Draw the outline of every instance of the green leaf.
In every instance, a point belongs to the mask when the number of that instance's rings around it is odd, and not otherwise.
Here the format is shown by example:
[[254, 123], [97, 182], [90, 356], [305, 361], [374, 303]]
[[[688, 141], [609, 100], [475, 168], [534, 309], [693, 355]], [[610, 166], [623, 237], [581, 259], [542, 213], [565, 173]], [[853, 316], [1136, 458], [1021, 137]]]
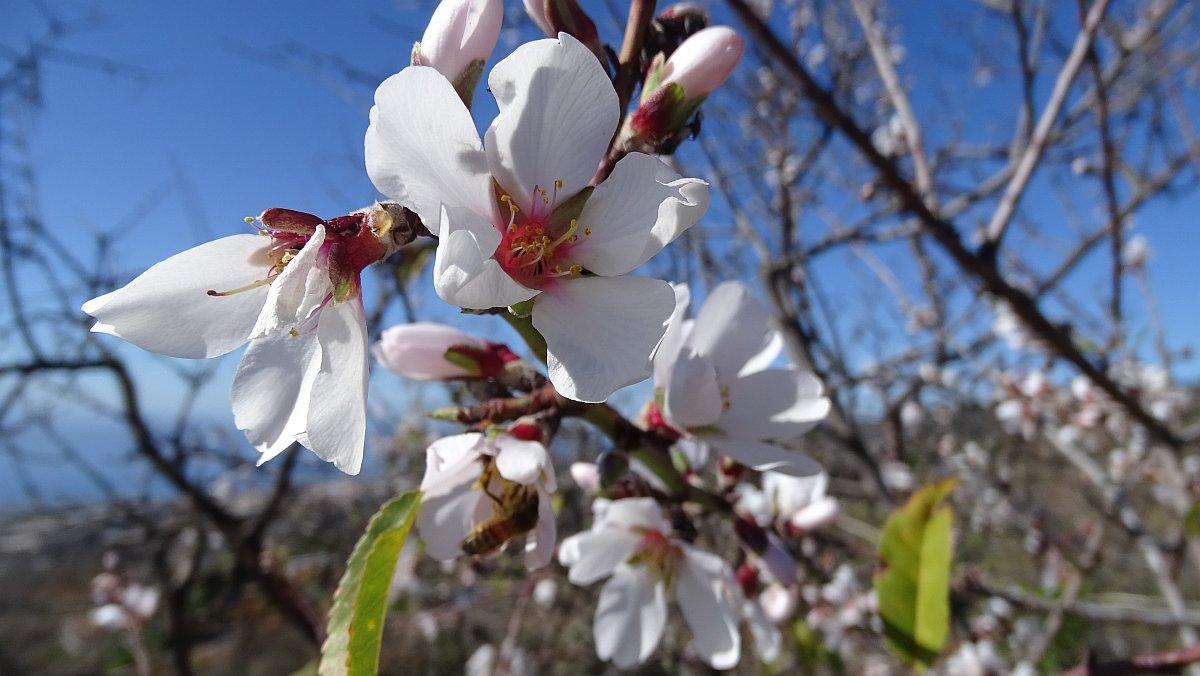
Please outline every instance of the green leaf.
[[417, 515], [421, 496], [420, 491], [414, 490], [390, 500], [372, 517], [349, 559], [346, 571], [337, 588], [329, 617], [328, 636], [323, 646], [319, 670], [320, 676], [364, 676], [377, 674], [380, 647], [389, 587], [400, 552]]
[[952, 507], [944, 501], [956, 483], [956, 479], [948, 479], [922, 488], [888, 518], [884, 526], [879, 552], [883, 567], [874, 580], [886, 637], [893, 650], [903, 659], [921, 668], [929, 666], [939, 654], [949, 631], [949, 579], [952, 556], [951, 534], [953, 515]]
[[1196, 502], [1188, 511], [1185, 515], [1184, 520], [1185, 531], [1188, 536], [1194, 538], [1200, 536], [1200, 502]]

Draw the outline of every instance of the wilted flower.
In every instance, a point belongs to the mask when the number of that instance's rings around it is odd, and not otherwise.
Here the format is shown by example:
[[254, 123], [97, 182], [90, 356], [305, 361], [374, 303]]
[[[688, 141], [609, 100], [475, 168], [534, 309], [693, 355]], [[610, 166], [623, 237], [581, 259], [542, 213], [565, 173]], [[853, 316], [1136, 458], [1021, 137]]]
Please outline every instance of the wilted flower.
[[686, 287], [677, 287], [677, 307], [669, 329], [654, 357], [656, 397], [649, 417], [653, 426], [655, 409], [666, 430], [688, 435], [711, 445], [735, 461], [760, 470], [773, 469], [799, 475], [814, 474], [822, 470], [810, 457], [778, 447], [771, 442], [791, 440], [809, 430], [827, 415], [831, 403], [822, 394], [822, 384], [811, 373], [792, 368], [767, 368], [779, 351], [768, 325], [768, 312], [741, 282], [725, 282], [713, 290], [693, 322], [682, 320], [690, 297]]
[[259, 234], [236, 235], [206, 243], [160, 262], [122, 288], [86, 302], [81, 309], [97, 319], [92, 331], [113, 334], [149, 351], [182, 358], [209, 358], [223, 355], [250, 341], [233, 381], [231, 399], [236, 424], [261, 453], [260, 465], [297, 441], [350, 475], [360, 470], [365, 436], [365, 403], [368, 371], [366, 326], [359, 288], [361, 269], [388, 256], [414, 235], [400, 206], [379, 205], [330, 220], [287, 209], [268, 209], [258, 218]]
[[660, 339], [673, 302], [668, 283], [627, 275], [696, 222], [708, 206], [707, 183], [679, 176], [656, 157], [634, 153], [623, 158], [606, 181], [592, 188], [588, 185], [616, 127], [619, 113], [614, 89], [593, 55], [573, 37], [524, 44], [492, 70], [488, 82], [501, 111], [487, 132], [485, 151], [469, 114], [443, 78], [430, 69], [412, 66], [385, 81], [378, 89], [366, 141], [367, 170], [377, 187], [417, 213], [427, 225], [438, 224], [439, 242], [434, 265], [435, 289], [445, 301], [470, 310], [531, 304], [532, 324], [546, 340], [549, 378], [561, 395], [580, 401], [602, 401], [618, 388], [641, 380], [649, 373], [649, 356]]
[[514, 536], [529, 532], [525, 561], [530, 570], [545, 566], [552, 559], [556, 535], [556, 529], [550, 496], [556, 489], [554, 472], [546, 449], [540, 442], [520, 439], [505, 432], [491, 438], [475, 432], [442, 438], [427, 448], [426, 472], [420, 487], [423, 494], [417, 526], [430, 557], [442, 561], [458, 558], [472, 548], [468, 540], [474, 538], [483, 554], [497, 548]]
[[671, 527], [652, 498], [634, 498], [610, 502], [592, 529], [563, 540], [559, 557], [562, 564], [569, 567], [569, 580], [583, 586], [609, 576], [600, 593], [594, 622], [594, 636], [598, 656], [625, 670], [644, 662], [659, 643], [666, 625], [666, 592], [670, 588], [695, 639], [693, 645], [699, 657], [717, 670], [734, 667], [740, 659], [740, 637], [738, 632], [740, 601], [732, 571], [721, 558], [671, 537]]

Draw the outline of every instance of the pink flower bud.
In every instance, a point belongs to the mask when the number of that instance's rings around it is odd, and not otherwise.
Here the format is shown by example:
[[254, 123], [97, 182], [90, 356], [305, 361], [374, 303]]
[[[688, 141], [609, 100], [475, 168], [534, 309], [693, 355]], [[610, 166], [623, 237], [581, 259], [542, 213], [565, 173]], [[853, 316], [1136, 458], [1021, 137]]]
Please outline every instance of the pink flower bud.
[[659, 88], [675, 82], [683, 88], [685, 99], [691, 101], [707, 96], [727, 79], [739, 61], [744, 51], [744, 44], [737, 32], [727, 26], [716, 26], [701, 30], [690, 37], [670, 56], [665, 64]]
[[524, 0], [524, 5], [528, 15], [535, 24], [543, 33], [549, 37], [555, 37], [556, 34], [547, 17], [546, 12], [546, 4], [545, 0]]
[[511, 354], [503, 345], [496, 345], [462, 332], [450, 326], [434, 323], [414, 323], [392, 327], [383, 331], [378, 342], [372, 347], [372, 353], [382, 366], [393, 373], [416, 380], [445, 380], [463, 378], [495, 376]]
[[500, 32], [503, 15], [503, 0], [442, 0], [435, 10], [420, 42], [413, 50], [413, 64], [434, 67], [454, 84], [476, 61], [483, 62], [492, 54]]

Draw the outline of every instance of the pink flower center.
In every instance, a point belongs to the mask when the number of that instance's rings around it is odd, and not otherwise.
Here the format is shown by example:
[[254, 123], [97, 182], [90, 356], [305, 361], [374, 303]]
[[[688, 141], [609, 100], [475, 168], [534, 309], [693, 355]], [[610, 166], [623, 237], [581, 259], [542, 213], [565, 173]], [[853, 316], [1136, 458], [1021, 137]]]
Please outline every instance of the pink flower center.
[[682, 558], [683, 552], [671, 539], [658, 530], [648, 529], [642, 532], [642, 537], [637, 551], [636, 558], [651, 570], [656, 571], [661, 577], [667, 577], [676, 567]]
[[569, 258], [570, 251], [581, 235], [590, 236], [590, 228], [580, 228], [576, 219], [571, 219], [565, 223], [557, 222], [554, 216], [558, 190], [563, 184], [559, 179], [555, 184], [554, 195], [548, 195], [545, 189], [534, 187], [529, 213], [524, 212], [507, 193], [500, 195], [499, 200], [510, 212], [509, 222], [499, 229], [503, 239], [495, 253], [495, 259], [512, 279], [529, 288], [543, 289], [554, 280], [561, 277], [581, 275], [583, 266]]

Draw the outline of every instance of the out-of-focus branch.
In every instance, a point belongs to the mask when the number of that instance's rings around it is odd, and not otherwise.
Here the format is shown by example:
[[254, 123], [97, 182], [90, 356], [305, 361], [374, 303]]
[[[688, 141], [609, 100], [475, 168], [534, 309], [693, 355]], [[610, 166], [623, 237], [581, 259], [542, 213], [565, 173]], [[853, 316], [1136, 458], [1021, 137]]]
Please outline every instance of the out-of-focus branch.
[[914, 214], [925, 230], [946, 252], [962, 270], [972, 276], [983, 290], [1008, 304], [1018, 318], [1050, 351], [1069, 362], [1114, 400], [1161, 442], [1178, 451], [1182, 443], [1175, 433], [1145, 410], [1142, 405], [1082, 353], [1068, 332], [1048, 319], [1030, 296], [1006, 281], [991, 256], [973, 253], [967, 248], [953, 224], [931, 212], [920, 195], [904, 177], [893, 161], [878, 151], [870, 137], [840, 105], [829, 91], [823, 88], [794, 54], [745, 0], [728, 0], [729, 5], [772, 59], [779, 62], [809, 100], [820, 118], [840, 131], [878, 173], [882, 184], [896, 195], [904, 209]]

